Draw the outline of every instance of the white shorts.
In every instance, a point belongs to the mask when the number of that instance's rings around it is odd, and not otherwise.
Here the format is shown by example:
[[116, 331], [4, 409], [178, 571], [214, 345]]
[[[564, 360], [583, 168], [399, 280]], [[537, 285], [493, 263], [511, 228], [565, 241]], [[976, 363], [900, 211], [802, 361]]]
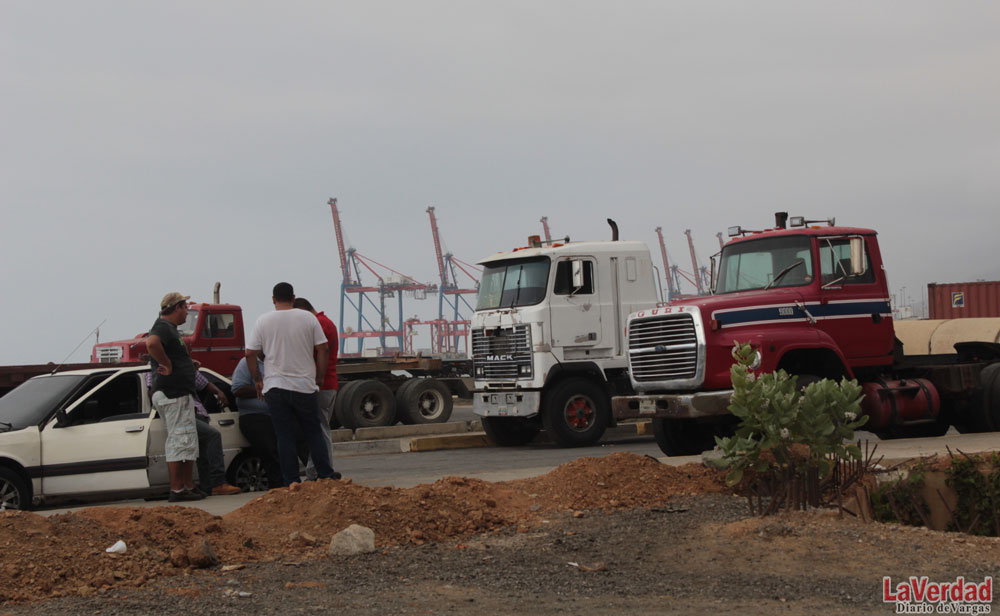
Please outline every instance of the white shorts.
[[167, 435], [165, 443], [165, 456], [167, 462], [195, 461], [198, 454], [198, 443], [194, 401], [193, 396], [189, 395], [176, 398], [169, 398], [161, 391], [156, 391], [151, 398], [154, 408], [158, 411], [165, 424]]

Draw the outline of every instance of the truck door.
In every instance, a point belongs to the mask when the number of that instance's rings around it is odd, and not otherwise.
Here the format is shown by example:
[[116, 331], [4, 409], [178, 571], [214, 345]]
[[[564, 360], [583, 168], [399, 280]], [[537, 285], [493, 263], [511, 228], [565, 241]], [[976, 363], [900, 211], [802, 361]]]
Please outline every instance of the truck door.
[[231, 375], [244, 352], [244, 341], [240, 315], [232, 310], [215, 310], [203, 309], [197, 331], [191, 341], [191, 355], [201, 362], [203, 366], [225, 375]]
[[[564, 348], [564, 359], [581, 359], [601, 355], [606, 344], [602, 332], [602, 318], [605, 311], [602, 293], [611, 293], [599, 284], [597, 264], [593, 259], [576, 257], [562, 260], [557, 263], [550, 302], [551, 346]], [[579, 285], [574, 285], [573, 274], [574, 262], [578, 263]]]
[[54, 417], [41, 431], [42, 491], [47, 495], [105, 492], [148, 488], [147, 469], [147, 452], [151, 414], [150, 406], [145, 402], [138, 372], [128, 372], [113, 377], [66, 408], [66, 419], [61, 423]]
[[888, 359], [892, 352], [894, 335], [889, 304], [883, 274], [872, 267], [871, 243], [866, 244], [864, 259], [866, 265], [864, 274], [850, 276], [850, 237], [819, 237], [819, 246], [821, 289], [820, 305], [817, 310], [817, 326], [835, 340], [848, 360], [877, 358], [882, 361]]

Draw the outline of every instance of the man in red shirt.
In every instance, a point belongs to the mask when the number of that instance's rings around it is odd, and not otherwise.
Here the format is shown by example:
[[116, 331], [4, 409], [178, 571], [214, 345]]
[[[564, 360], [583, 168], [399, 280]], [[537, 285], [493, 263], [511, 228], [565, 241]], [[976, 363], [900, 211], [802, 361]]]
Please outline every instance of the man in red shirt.
[[[338, 388], [337, 361], [339, 346], [339, 339], [337, 329], [333, 322], [322, 312], [317, 312], [308, 300], [298, 296], [294, 301], [293, 307], [307, 311], [315, 315], [328, 342], [329, 356], [326, 375], [320, 390], [317, 395], [324, 428], [323, 432], [332, 460], [333, 456], [331, 435], [330, 430], [334, 412], [334, 404]], [[306, 476], [310, 479], [314, 479], [315, 471], [311, 457], [306, 468]]]

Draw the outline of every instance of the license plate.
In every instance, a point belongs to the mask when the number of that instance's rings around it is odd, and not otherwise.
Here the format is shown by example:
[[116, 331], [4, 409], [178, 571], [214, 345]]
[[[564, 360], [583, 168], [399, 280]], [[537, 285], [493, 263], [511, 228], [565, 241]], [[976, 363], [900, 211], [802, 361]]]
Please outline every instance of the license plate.
[[639, 400], [639, 410], [640, 414], [655, 414], [656, 409], [656, 405], [654, 400], [644, 399]]

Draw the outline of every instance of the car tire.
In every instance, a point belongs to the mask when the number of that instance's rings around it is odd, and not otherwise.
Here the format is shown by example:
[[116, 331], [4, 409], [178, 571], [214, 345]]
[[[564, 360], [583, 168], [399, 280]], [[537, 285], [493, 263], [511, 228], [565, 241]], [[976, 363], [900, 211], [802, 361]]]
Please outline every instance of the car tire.
[[571, 378], [556, 385], [546, 397], [543, 419], [543, 425], [554, 441], [564, 447], [588, 446], [598, 442], [611, 421], [610, 399], [602, 386], [582, 378]]
[[263, 458], [253, 450], [245, 450], [238, 455], [230, 465], [227, 471], [227, 480], [229, 484], [239, 487], [244, 492], [267, 491], [271, 488]]
[[537, 417], [528, 418], [520, 417], [483, 417], [480, 422], [488, 438], [494, 445], [506, 447], [523, 445], [533, 440], [541, 430], [541, 426]]
[[401, 421], [406, 424], [419, 424], [446, 423], [452, 414], [454, 403], [450, 389], [441, 381], [431, 378], [420, 378], [406, 381], [396, 392], [397, 410]]
[[15, 471], [6, 467], [0, 467], [0, 510], [11, 509], [18, 509], [25, 510], [30, 509], [31, 503], [31, 496], [22, 477]]

